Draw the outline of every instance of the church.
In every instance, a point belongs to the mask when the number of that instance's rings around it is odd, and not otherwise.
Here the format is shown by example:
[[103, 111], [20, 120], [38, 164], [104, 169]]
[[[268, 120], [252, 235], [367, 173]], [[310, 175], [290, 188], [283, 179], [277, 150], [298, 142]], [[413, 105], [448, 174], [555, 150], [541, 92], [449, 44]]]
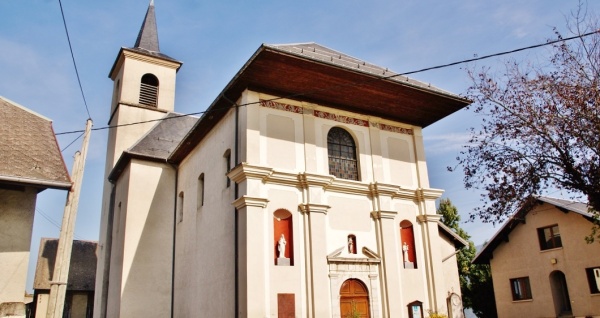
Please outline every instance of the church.
[[456, 253], [467, 243], [439, 221], [435, 202], [444, 192], [429, 185], [422, 129], [470, 104], [464, 98], [318, 44], [261, 45], [199, 118], [176, 113], [175, 101], [176, 77], [182, 62], [160, 52], [154, 7], [151, 1], [134, 47], [120, 49], [109, 75], [114, 85], [109, 124], [115, 127], [109, 131], [93, 317], [427, 317], [430, 311], [463, 318]]

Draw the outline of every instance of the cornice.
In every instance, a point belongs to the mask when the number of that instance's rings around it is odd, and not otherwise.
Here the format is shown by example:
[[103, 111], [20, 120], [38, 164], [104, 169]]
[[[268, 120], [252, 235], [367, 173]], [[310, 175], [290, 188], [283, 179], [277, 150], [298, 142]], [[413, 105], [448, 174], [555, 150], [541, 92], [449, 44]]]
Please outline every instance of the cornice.
[[136, 60], [154, 64], [174, 69], [178, 69], [181, 65], [181, 63], [166, 60], [162, 58], [157, 58], [142, 54], [132, 51], [124, 49], [122, 52], [124, 57], [129, 58]]
[[313, 204], [310, 203], [306, 204], [299, 204], [299, 208], [301, 212], [306, 214], [311, 213], [318, 213], [327, 214], [328, 210], [330, 206], [322, 204]]
[[394, 219], [398, 213], [397, 211], [372, 211], [371, 214], [372, 218], [377, 219]]
[[240, 183], [248, 179], [258, 179], [264, 181], [273, 173], [273, 169], [265, 167], [252, 165], [245, 163], [241, 163], [228, 172], [227, 176], [236, 183]]
[[373, 197], [382, 196], [380, 195], [394, 196], [397, 194], [400, 189], [400, 187], [395, 185], [385, 184], [377, 182], [369, 184], [369, 189]]
[[438, 214], [428, 214], [426, 215], [418, 215], [417, 217], [417, 221], [420, 223], [429, 222], [433, 222], [437, 223], [441, 219], [442, 215]]
[[444, 191], [445, 190], [437, 189], [431, 189], [433, 188], [426, 189], [420, 188], [416, 190], [416, 195], [418, 200], [422, 201], [429, 200], [435, 200], [441, 197]]
[[318, 186], [326, 188], [334, 181], [335, 177], [330, 175], [321, 175], [309, 173], [305, 173], [298, 174], [298, 179], [300, 184], [303, 188], [307, 188], [310, 186]]
[[350, 180], [340, 179], [334, 177], [334, 178], [330, 185], [325, 187], [326, 190], [338, 192], [354, 194], [363, 195], [371, 195], [370, 184]]
[[264, 208], [268, 205], [269, 200], [265, 198], [242, 196], [236, 200], [231, 204], [237, 209], [241, 209], [247, 207], [257, 207]]

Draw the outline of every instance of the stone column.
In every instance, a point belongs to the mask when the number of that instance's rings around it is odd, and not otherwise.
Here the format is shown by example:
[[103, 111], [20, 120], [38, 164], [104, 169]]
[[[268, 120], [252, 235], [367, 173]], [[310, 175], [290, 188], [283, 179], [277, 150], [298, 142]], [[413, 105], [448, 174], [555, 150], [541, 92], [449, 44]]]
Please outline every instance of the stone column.
[[400, 268], [401, 264], [398, 258], [399, 252], [397, 244], [399, 233], [399, 229], [396, 225], [395, 219], [398, 213], [395, 211], [372, 211], [371, 216], [376, 220], [379, 242], [379, 247], [381, 256], [382, 280], [381, 278], [383, 295], [382, 303], [384, 316], [394, 317], [398, 317], [402, 316], [403, 308], [401, 301], [402, 295], [400, 272]]
[[267, 224], [265, 215], [265, 211], [268, 201], [266, 198], [243, 196], [233, 202], [238, 214], [239, 230], [238, 242], [239, 250], [238, 260], [239, 266], [239, 308], [240, 312], [235, 314], [239, 317], [267, 317], [269, 308], [268, 304], [270, 297], [267, 271], [270, 267], [268, 261], [268, 255], [269, 250], [264, 247], [268, 245], [267, 230]]
[[301, 204], [299, 207], [302, 213], [304, 213], [308, 224], [305, 224], [309, 235], [306, 239], [305, 253], [307, 261], [306, 271], [307, 271], [307, 295], [312, 306], [308, 313], [309, 317], [332, 317], [330, 298], [329, 283], [329, 271], [327, 262], [326, 229], [326, 218], [327, 210], [331, 207], [321, 204], [308, 204]]
[[444, 290], [443, 271], [439, 243], [439, 233], [438, 222], [442, 215], [434, 214], [428, 214], [426, 215], [420, 215], [416, 218], [420, 224], [423, 235], [424, 251], [427, 281], [429, 297], [430, 308], [440, 309], [446, 307]]

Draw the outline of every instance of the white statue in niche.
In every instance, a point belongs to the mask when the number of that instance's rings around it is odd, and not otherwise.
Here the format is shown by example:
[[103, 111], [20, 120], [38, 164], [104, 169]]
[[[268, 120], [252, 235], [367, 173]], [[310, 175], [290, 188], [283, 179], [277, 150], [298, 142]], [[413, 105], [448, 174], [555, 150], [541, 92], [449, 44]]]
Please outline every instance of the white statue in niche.
[[287, 243], [283, 233], [281, 236], [279, 240], [278, 241], [278, 246], [279, 258], [285, 258], [285, 248]]
[[408, 256], [408, 252], [409, 248], [406, 242], [404, 242], [403, 245], [402, 250], [403, 252], [404, 262], [409, 262]]
[[354, 242], [352, 237], [348, 237], [348, 253], [353, 254], [354, 254]]

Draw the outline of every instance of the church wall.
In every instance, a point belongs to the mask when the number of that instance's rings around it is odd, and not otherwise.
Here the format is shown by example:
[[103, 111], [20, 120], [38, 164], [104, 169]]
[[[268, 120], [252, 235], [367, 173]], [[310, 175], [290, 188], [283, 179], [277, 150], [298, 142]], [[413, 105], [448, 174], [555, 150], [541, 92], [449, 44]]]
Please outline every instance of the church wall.
[[[446, 292], [439, 252], [438, 232], [423, 232], [421, 223], [417, 219], [417, 215], [435, 213], [435, 204], [433, 198], [418, 204], [416, 198], [394, 198], [381, 195], [375, 200], [369, 195], [368, 184], [375, 182], [414, 191], [428, 183], [426, 168], [420, 128], [345, 112], [309, 103], [278, 98], [275, 103], [260, 103], [261, 100], [271, 100], [274, 96], [248, 91], [244, 91], [240, 103], [255, 103], [240, 109], [241, 153], [242, 162], [264, 169], [272, 169], [284, 175], [289, 174], [291, 182], [246, 179], [240, 183], [240, 195], [268, 199], [265, 210], [269, 211], [255, 223], [269, 231], [259, 240], [267, 254], [257, 253], [265, 264], [269, 264], [270, 270], [258, 276], [270, 281], [263, 291], [270, 299], [265, 313], [277, 314], [278, 294], [294, 294], [296, 315], [319, 312], [317, 307], [324, 305], [333, 309], [326, 315], [340, 315], [335, 309], [339, 306], [335, 297], [324, 300], [320, 296], [310, 300], [311, 288], [323, 288], [323, 286], [310, 286], [310, 276], [306, 269], [311, 263], [306, 237], [322, 231], [313, 228], [312, 233], [307, 227], [323, 223], [322, 236], [313, 240], [322, 243], [326, 255], [340, 249], [347, 254], [348, 235], [355, 235], [357, 255], [352, 257], [363, 257], [361, 249], [366, 247], [384, 257], [396, 259], [397, 268], [385, 269], [401, 279], [401, 295], [389, 295], [391, 303], [401, 300], [402, 305], [393, 307], [404, 315], [408, 302], [422, 300], [424, 309], [430, 309], [428, 288], [436, 288], [438, 303], [445, 306], [443, 296]], [[309, 187], [304, 191], [295, 174], [310, 173], [325, 179], [330, 178], [327, 155], [327, 132], [333, 127], [341, 127], [349, 131], [356, 143], [359, 163], [360, 182], [338, 179], [343, 189]], [[273, 266], [274, 251], [272, 213], [279, 208], [287, 209], [292, 213], [294, 222], [294, 266]], [[375, 209], [396, 211], [394, 232], [385, 237], [386, 244], [395, 246], [391, 255], [384, 255], [377, 240], [376, 226], [371, 213]], [[399, 223], [408, 219], [413, 224], [418, 265], [417, 269], [403, 269]], [[329, 206], [322, 222], [307, 219], [318, 215], [298, 213], [298, 204], [321, 204]], [[369, 274], [364, 283], [369, 287], [374, 282], [380, 285], [378, 275]], [[383, 315], [380, 298], [373, 306], [375, 316]], [[431, 264], [430, 254], [423, 252], [428, 246], [435, 249], [435, 264]], [[326, 293], [337, 294], [335, 288], [326, 283]], [[426, 273], [428, 269], [437, 273], [436, 281]], [[354, 268], [344, 265], [337, 265], [331, 268]], [[335, 277], [345, 277], [343, 273], [335, 273]], [[372, 289], [379, 294], [380, 287]], [[320, 111], [321, 117], [313, 115]]]
[[[446, 297], [448, 297], [453, 293], [461, 295], [459, 276], [457, 275], [458, 271], [457, 255], [455, 254], [456, 250], [453, 241], [444, 235], [440, 235], [440, 255], [442, 259], [442, 265], [444, 286], [443, 289], [445, 292]], [[459, 309], [462, 314], [462, 306], [454, 306], [454, 313]], [[451, 314], [448, 311], [447, 314]], [[453, 316], [448, 318], [454, 318]]]
[[[146, 316], [170, 316], [171, 286], [171, 269], [173, 213], [174, 182], [175, 178], [174, 169], [166, 165], [133, 159], [117, 184], [117, 192], [115, 198], [115, 216], [113, 224], [113, 242], [110, 287], [107, 312], [123, 317]], [[113, 288], [120, 288], [120, 292], [116, 292]]]
[[[191, 317], [199, 312], [208, 317], [230, 317], [234, 315], [235, 278], [234, 223], [235, 209], [233, 205], [235, 185], [234, 181], [227, 185], [225, 152], [230, 151], [230, 167], [233, 168], [235, 158], [234, 147], [235, 113], [231, 110], [195, 148], [179, 166], [178, 181], [178, 193], [183, 192], [183, 217], [177, 221], [176, 234], [175, 317]], [[201, 194], [199, 180], [200, 174], [204, 174], [204, 201], [199, 203]]]
[[[23, 191], [17, 190], [0, 189], [0, 197], [3, 201], [0, 205], [0, 251], [0, 308], [2, 308], [2, 303], [14, 302], [23, 304], [26, 284], [32, 231], [34, 217], [37, 192], [34, 188], [26, 187]], [[22, 304], [20, 309], [24, 309]]]

